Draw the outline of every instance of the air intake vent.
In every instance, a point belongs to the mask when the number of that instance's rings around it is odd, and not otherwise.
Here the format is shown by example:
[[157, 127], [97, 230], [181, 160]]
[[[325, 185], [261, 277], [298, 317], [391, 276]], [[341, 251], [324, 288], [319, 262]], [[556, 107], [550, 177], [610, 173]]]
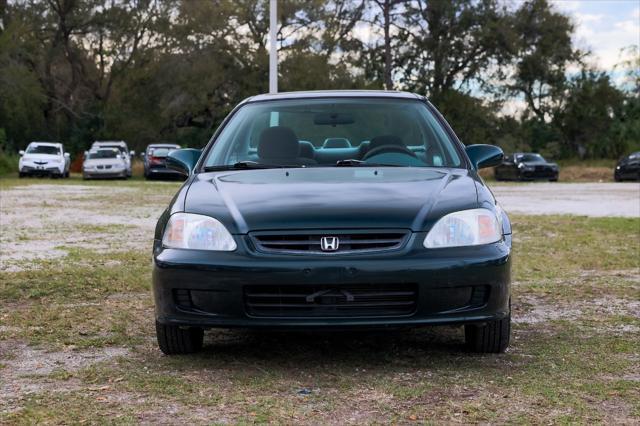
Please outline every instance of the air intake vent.
[[417, 286], [413, 284], [352, 284], [348, 285], [292, 285], [248, 286], [244, 289], [246, 313], [250, 315], [264, 317], [367, 317], [390, 316], [407, 316], [415, 312], [417, 300]]

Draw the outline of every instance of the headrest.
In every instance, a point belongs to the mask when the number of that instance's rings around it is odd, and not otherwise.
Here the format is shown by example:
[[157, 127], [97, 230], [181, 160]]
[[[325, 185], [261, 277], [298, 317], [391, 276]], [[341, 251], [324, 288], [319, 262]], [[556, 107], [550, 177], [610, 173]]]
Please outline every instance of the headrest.
[[281, 126], [270, 127], [262, 131], [260, 135], [257, 153], [260, 158], [268, 159], [269, 158], [296, 158], [299, 156], [300, 148], [297, 137], [291, 128]]
[[344, 138], [328, 138], [324, 140], [323, 148], [350, 148], [351, 144], [348, 139]]
[[315, 157], [315, 149], [312, 143], [307, 141], [299, 141], [300, 156], [305, 158], [314, 159]]
[[400, 137], [393, 135], [383, 135], [381, 136], [377, 136], [371, 139], [369, 144], [368, 151], [387, 145], [398, 145], [404, 147], [405, 145]]

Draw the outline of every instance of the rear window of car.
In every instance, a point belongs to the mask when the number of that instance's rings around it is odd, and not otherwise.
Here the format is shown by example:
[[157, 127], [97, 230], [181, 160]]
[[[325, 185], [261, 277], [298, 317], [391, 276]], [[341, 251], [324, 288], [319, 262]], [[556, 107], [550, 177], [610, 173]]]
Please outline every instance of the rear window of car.
[[166, 148], [156, 148], [151, 150], [150, 151], [150, 155], [156, 157], [167, 157], [170, 152], [175, 150], [175, 148], [170, 148], [172, 149]]

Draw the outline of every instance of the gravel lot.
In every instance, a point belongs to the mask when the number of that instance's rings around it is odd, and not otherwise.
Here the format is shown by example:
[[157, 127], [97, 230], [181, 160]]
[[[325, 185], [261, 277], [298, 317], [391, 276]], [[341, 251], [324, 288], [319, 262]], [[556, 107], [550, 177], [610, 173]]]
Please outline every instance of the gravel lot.
[[640, 217], [640, 183], [528, 183], [524, 184], [491, 184], [490, 186], [494, 194], [507, 213], [517, 213], [533, 215], [545, 214], [566, 214], [595, 217]]
[[[16, 180], [0, 182], [0, 424], [101, 424], [107, 422], [130, 424], [254, 424], [258, 423], [311, 424], [435, 423], [450, 424], [532, 423], [637, 424], [640, 417], [640, 302], [640, 280], [638, 220], [629, 218], [591, 218], [583, 216], [639, 216], [640, 184], [500, 184], [490, 185], [514, 222], [513, 317], [512, 343], [506, 355], [473, 357], [462, 350], [462, 329], [441, 327], [378, 333], [273, 334], [239, 331], [208, 331], [202, 354], [183, 357], [163, 357], [155, 343], [149, 265], [153, 228], [180, 183]], [[579, 216], [549, 216], [553, 213], [575, 213]]]

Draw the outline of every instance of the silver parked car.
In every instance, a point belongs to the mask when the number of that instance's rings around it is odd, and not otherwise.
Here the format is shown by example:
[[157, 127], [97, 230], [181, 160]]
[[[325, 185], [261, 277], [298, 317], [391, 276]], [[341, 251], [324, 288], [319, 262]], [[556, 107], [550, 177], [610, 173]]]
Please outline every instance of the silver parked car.
[[129, 174], [126, 160], [118, 148], [100, 148], [90, 150], [85, 156], [83, 164], [83, 179], [108, 178], [118, 178], [127, 179]]
[[128, 147], [125, 141], [96, 141], [91, 145], [91, 150], [94, 150], [104, 148], [111, 148], [118, 149], [122, 157], [125, 162], [127, 171], [127, 177], [132, 177], [132, 159], [135, 155], [135, 151], [129, 151]]

